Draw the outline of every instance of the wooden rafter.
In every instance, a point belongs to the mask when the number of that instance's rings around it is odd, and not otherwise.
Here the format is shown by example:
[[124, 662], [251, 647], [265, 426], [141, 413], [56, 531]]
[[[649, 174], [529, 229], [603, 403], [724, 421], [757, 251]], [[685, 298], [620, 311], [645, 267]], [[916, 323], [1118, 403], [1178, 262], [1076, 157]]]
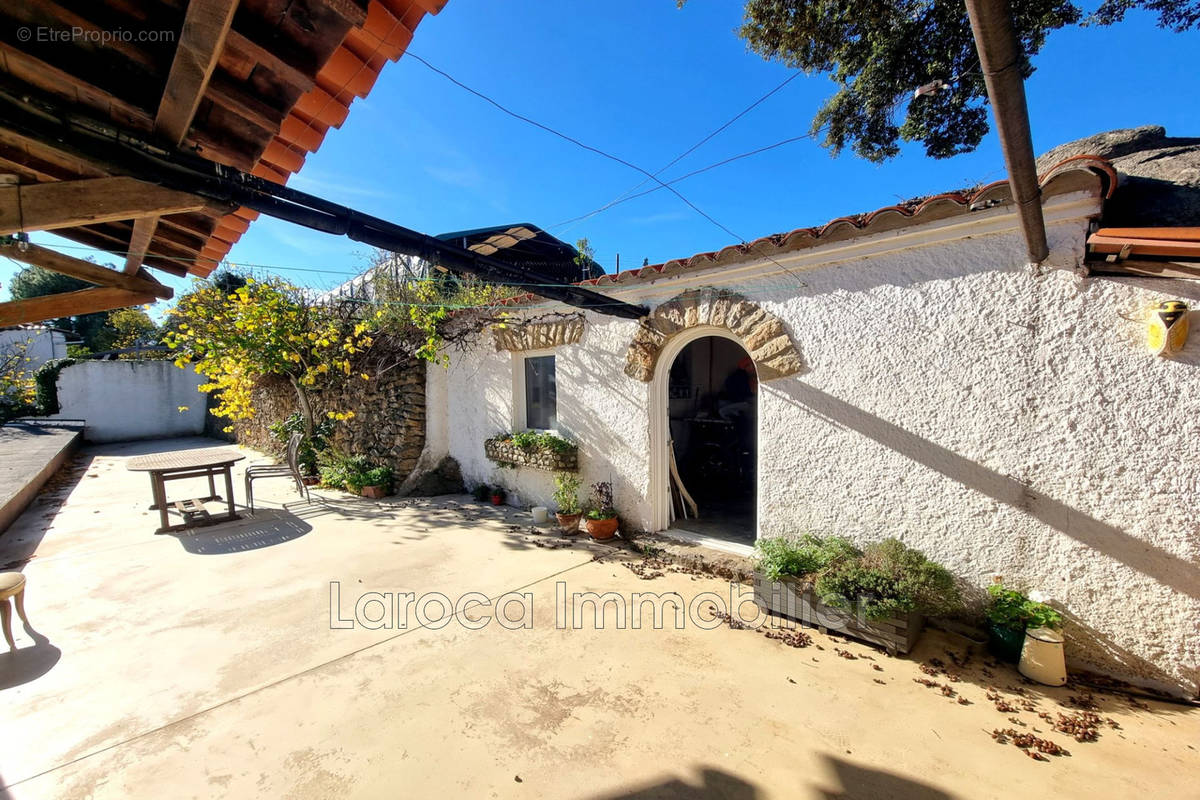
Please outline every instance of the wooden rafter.
[[0, 326], [8, 326], [42, 321], [139, 305], [154, 302], [156, 298], [154, 294], [132, 292], [121, 288], [103, 287], [0, 303]]
[[0, 249], [0, 253], [8, 257], [55, 272], [77, 278], [101, 286], [117, 287], [138, 294], [150, 294], [160, 299], [170, 299], [173, 295], [173, 290], [154, 279], [143, 269], [136, 276], [123, 273], [31, 243], [26, 243], [24, 247], [8, 246]]
[[[200, 102], [211, 79], [224, 43], [229, 34], [238, 0], [191, 0], [188, 6], [176, 52], [154, 123], [155, 133], [168, 140], [173, 146], [178, 147], [186, 136]], [[157, 226], [158, 216], [139, 218], [134, 224], [125, 264], [125, 272], [132, 274], [140, 268]]]
[[16, 186], [0, 186], [0, 235], [28, 231], [47, 230], [151, 216], [195, 212], [213, 206], [212, 202], [196, 195], [170, 189], [128, 177], [109, 177]]

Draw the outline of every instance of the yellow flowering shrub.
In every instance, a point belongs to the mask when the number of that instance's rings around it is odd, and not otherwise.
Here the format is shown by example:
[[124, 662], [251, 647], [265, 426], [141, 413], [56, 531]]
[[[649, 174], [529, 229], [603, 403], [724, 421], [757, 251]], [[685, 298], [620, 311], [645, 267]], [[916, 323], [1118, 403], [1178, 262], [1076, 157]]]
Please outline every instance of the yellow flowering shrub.
[[[229, 293], [212, 282], [202, 282], [197, 289], [183, 296], [171, 313], [175, 323], [166, 336], [166, 344], [177, 352], [176, 366], [190, 366], [209, 379], [200, 389], [217, 395], [218, 403], [212, 414], [234, 421], [253, 418], [252, 389], [257, 378], [270, 375], [287, 377], [296, 392], [300, 410], [310, 434], [313, 428], [312, 393], [354, 379], [365, 380], [370, 376], [353, 371], [353, 359], [373, 346], [374, 318], [358, 319], [339, 306], [315, 303], [305, 291], [277, 278], [263, 280], [247, 279], [245, 285]], [[346, 420], [353, 412], [329, 411], [328, 417]]]

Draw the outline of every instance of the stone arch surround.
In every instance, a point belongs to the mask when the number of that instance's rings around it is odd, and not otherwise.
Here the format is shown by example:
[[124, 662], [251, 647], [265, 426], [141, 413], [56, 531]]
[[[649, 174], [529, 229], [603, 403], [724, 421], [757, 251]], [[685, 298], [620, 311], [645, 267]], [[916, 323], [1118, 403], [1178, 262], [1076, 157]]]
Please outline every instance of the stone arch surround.
[[636, 380], [650, 383], [664, 346], [679, 332], [695, 327], [708, 326], [727, 329], [734, 334], [753, 359], [759, 381], [764, 382], [799, 373], [804, 369], [802, 357], [781, 319], [738, 294], [708, 288], [687, 291], [659, 305], [642, 321], [627, 351], [625, 373]]

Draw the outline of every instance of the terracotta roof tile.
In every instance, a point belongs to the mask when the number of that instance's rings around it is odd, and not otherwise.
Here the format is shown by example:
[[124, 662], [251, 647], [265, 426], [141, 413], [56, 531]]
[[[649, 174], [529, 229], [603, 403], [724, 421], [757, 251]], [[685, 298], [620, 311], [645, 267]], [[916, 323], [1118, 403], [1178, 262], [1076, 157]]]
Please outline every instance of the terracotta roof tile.
[[[997, 203], [1011, 201], [1011, 194], [1007, 180], [992, 182], [970, 193], [958, 191], [939, 194], [917, 201], [888, 206], [865, 213], [840, 217], [819, 226], [766, 235], [751, 242], [731, 245], [714, 252], [706, 252], [580, 282], [576, 285], [627, 284], [647, 281], [666, 275], [730, 264], [745, 260], [746, 256], [776, 256], [789, 252], [946, 219]], [[1096, 179], [1100, 180], [1104, 199], [1110, 198], [1117, 185], [1117, 172], [1107, 160], [1082, 154], [1059, 162], [1039, 178], [1043, 194], [1059, 194], [1081, 189]], [[538, 299], [534, 294], [525, 294], [502, 301], [504, 305], [520, 305]]]
[[[251, 172], [256, 176], [282, 184], [303, 167], [306, 155], [318, 149], [329, 129], [340, 127], [348, 117], [349, 108], [355, 97], [366, 97], [375, 84], [384, 65], [401, 57], [426, 13], [438, 14], [448, 0], [371, 0], [367, 8], [366, 20], [361, 28], [353, 28], [318, 73], [315, 86], [299, 98], [283, 122], [279, 132], [267, 146]], [[200, 255], [203, 260], [194, 271], [202, 275], [211, 273], [245, 231], [246, 224], [259, 216], [245, 209], [239, 209], [222, 219]]]

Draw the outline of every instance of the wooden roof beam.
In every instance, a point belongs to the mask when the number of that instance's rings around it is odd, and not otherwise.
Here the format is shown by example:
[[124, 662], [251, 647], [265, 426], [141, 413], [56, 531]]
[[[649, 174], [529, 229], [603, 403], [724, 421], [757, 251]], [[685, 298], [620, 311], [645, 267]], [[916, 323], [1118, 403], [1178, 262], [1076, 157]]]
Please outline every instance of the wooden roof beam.
[[0, 249], [0, 253], [11, 258], [55, 272], [77, 278], [101, 286], [115, 287], [139, 294], [151, 294], [160, 299], [169, 299], [173, 297], [173, 290], [150, 277], [144, 270], [135, 275], [129, 275], [31, 243], [26, 243], [25, 247], [9, 245]]
[[[190, 0], [172, 65], [156, 115], [154, 125], [155, 132], [178, 147], [185, 138], [217, 64], [220, 53], [231, 29], [238, 0]], [[125, 265], [125, 273], [136, 273], [144, 259], [157, 225], [157, 216], [140, 218], [135, 221]]]
[[154, 294], [132, 292], [122, 288], [101, 287], [0, 303], [0, 326], [9, 326], [37, 322], [64, 317], [110, 310], [152, 303], [156, 298]]
[[46, 230], [168, 214], [196, 212], [210, 207], [213, 202], [199, 196], [174, 190], [128, 177], [110, 177], [14, 186], [0, 186], [0, 235], [27, 231]]
[[278, 45], [268, 48], [260, 44], [249, 36], [235, 29], [230, 32], [229, 37], [230, 45], [272, 72], [281, 80], [297, 89], [302, 93], [311, 90], [315, 85], [317, 69], [315, 64], [305, 63], [295, 54], [281, 52]]
[[215, 68], [222, 48], [231, 28], [238, 0], [190, 0], [175, 56], [155, 119], [155, 132], [178, 146], [184, 139]]
[[[107, 234], [102, 234], [87, 226], [58, 230], [57, 235], [91, 248], [123, 256], [127, 250], [125, 240], [117, 241]], [[178, 277], [186, 277], [189, 271], [184, 267], [193, 263], [191, 258], [181, 262], [169, 257], [160, 257], [149, 253], [145, 259], [145, 265]]]

